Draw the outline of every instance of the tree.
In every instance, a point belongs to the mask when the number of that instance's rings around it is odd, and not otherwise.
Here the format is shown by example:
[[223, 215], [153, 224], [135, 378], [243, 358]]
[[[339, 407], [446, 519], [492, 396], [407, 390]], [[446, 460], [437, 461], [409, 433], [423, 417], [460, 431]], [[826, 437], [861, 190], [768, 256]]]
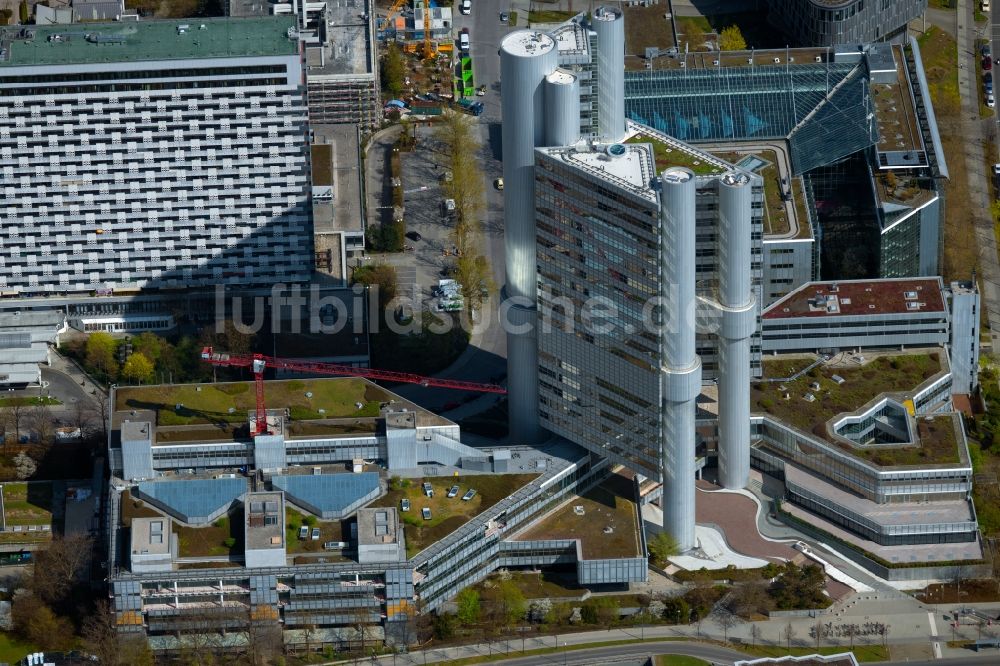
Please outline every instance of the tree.
[[88, 366], [107, 377], [113, 378], [117, 375], [118, 369], [117, 352], [118, 342], [107, 333], [102, 331], [89, 334], [85, 346], [85, 361]]
[[742, 621], [738, 616], [726, 609], [717, 609], [712, 615], [713, 620], [724, 632], [724, 640], [728, 642], [728, 631], [734, 627]]
[[33, 476], [37, 470], [37, 466], [34, 460], [22, 450], [14, 459], [15, 468], [18, 479], [25, 480]]
[[40, 405], [33, 405], [27, 408], [25, 416], [25, 421], [27, 426], [41, 444], [46, 445], [51, 444], [55, 434], [55, 424], [50, 411], [47, 407]]
[[32, 590], [42, 601], [54, 605], [58, 605], [67, 600], [72, 589], [89, 563], [92, 551], [92, 540], [89, 536], [81, 534], [73, 534], [66, 536], [53, 538], [46, 549], [37, 552], [35, 556], [35, 566], [31, 584]]
[[11, 607], [11, 619], [15, 632], [30, 642], [55, 650], [61, 650], [69, 648], [73, 640], [73, 628], [68, 619], [59, 616], [41, 599], [29, 591], [22, 591], [16, 595]]
[[0, 409], [0, 417], [4, 430], [4, 447], [9, 440], [16, 444], [20, 436], [20, 430], [27, 412], [27, 407], [19, 400], [11, 400]]
[[783, 632], [786, 642], [786, 648], [790, 650], [793, 641], [797, 634], [795, 629], [791, 622], [788, 622]]
[[100, 601], [95, 610], [87, 615], [83, 623], [81, 634], [88, 652], [96, 656], [101, 666], [153, 666], [153, 655], [145, 638], [137, 635], [124, 635], [118, 632], [114, 610], [107, 601]]
[[678, 549], [676, 541], [665, 531], [661, 531], [648, 541], [648, 549], [654, 564], [661, 568], [666, 565], [669, 557], [678, 554]]
[[392, 265], [380, 263], [355, 267], [352, 276], [352, 282], [366, 285], [377, 290], [377, 296], [380, 306], [384, 309], [397, 294], [398, 280], [396, 270]]
[[515, 583], [509, 580], [502, 580], [499, 584], [497, 599], [496, 604], [498, 619], [502, 625], [508, 626], [524, 617], [526, 610], [526, 601], [524, 595]]
[[856, 624], [852, 623], [848, 623], [845, 627], [845, 632], [849, 639], [850, 643], [850, 647], [853, 652], [854, 647], [855, 637], [856, 637], [858, 628]]
[[97, 425], [99, 433], [102, 437], [102, 441], [106, 442], [108, 438], [108, 433], [110, 413], [110, 399], [107, 393], [98, 389], [93, 395], [86, 408], [85, 408], [90, 417]]
[[723, 29], [720, 34], [719, 41], [719, 49], [722, 51], [738, 51], [747, 49], [747, 44], [738, 26], [732, 25]]
[[27, 24], [29, 20], [30, 16], [30, 9], [27, 0], [21, 0], [19, 7], [19, 16], [21, 24]]
[[128, 381], [140, 383], [148, 382], [152, 379], [154, 371], [154, 364], [142, 352], [134, 352], [127, 359], [121, 371], [122, 377]]
[[760, 640], [762, 632], [759, 625], [755, 624], [751, 624], [750, 633], [752, 641], [752, 646], [756, 646], [757, 642]]
[[457, 605], [457, 617], [461, 624], [466, 626], [478, 623], [481, 611], [479, 594], [476, 590], [469, 588], [465, 588], [457, 595], [455, 600]]
[[495, 288], [491, 270], [487, 258], [480, 254], [466, 254], [462, 253], [456, 264], [456, 279], [462, 286], [462, 294], [466, 304], [471, 310], [479, 310], [484, 300]]
[[744, 619], [749, 620], [753, 615], [768, 610], [771, 605], [767, 590], [767, 584], [763, 581], [751, 581], [734, 588], [730, 600], [729, 609]]
[[776, 578], [769, 588], [768, 593], [775, 602], [776, 607], [783, 610], [792, 609], [802, 609], [815, 608], [826, 604], [826, 598], [823, 592], [825, 585], [825, 575], [822, 569], [813, 563], [801, 568], [792, 563], [787, 563], [784, 568], [784, 572]]
[[432, 628], [434, 637], [440, 640], [448, 640], [454, 637], [457, 627], [457, 616], [453, 613], [436, 613], [433, 615]]
[[390, 93], [392, 97], [399, 97], [404, 90], [404, 83], [405, 65], [402, 54], [398, 46], [394, 43], [390, 43], [384, 54], [382, 61], [382, 82], [384, 89]]

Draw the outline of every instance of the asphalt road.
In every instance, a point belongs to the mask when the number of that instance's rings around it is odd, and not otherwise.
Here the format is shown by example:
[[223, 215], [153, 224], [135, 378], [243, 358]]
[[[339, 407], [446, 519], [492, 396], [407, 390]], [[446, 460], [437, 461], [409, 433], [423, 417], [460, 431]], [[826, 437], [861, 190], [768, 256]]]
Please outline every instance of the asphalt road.
[[708, 661], [713, 664], [730, 666], [737, 659], [746, 659], [747, 655], [736, 651], [711, 645], [670, 641], [614, 646], [516, 658], [494, 662], [506, 666], [528, 666], [562, 664], [579, 666], [603, 664], [629, 657], [638, 657], [662, 654], [676, 654], [697, 657]]

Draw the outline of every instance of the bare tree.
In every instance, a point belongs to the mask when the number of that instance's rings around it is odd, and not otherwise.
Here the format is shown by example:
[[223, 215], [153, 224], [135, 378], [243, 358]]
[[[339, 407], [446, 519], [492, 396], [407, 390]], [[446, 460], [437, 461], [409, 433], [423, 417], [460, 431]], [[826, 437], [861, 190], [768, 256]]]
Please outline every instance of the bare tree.
[[36, 437], [38, 442], [44, 445], [50, 445], [53, 441], [55, 430], [55, 425], [50, 411], [47, 407], [40, 405], [35, 405], [28, 408], [25, 417], [26, 424], [29, 429]]
[[277, 610], [269, 606], [261, 606], [254, 609], [248, 609], [246, 617], [246, 649], [245, 660], [240, 661], [250, 666], [267, 666], [282, 650], [282, 635], [278, 620]]
[[752, 644], [754, 648], [761, 637], [762, 631], [758, 624], [752, 624], [750, 630], [752, 640]]
[[67, 536], [54, 538], [47, 548], [36, 554], [32, 588], [37, 595], [48, 603], [59, 603], [65, 599], [84, 571], [90, 560], [92, 548], [92, 540], [88, 535], [75, 534]]
[[771, 600], [767, 593], [767, 584], [763, 581], [752, 581], [739, 586], [734, 589], [729, 601], [729, 609], [747, 621], [755, 614], [768, 610], [771, 605]]
[[101, 601], [93, 612], [87, 615], [82, 628], [82, 636], [89, 652], [97, 657], [100, 664], [104, 666], [153, 666], [153, 656], [143, 634], [125, 635], [118, 631], [114, 610], [107, 601]]
[[87, 406], [82, 401], [76, 401], [71, 408], [69, 418], [69, 422], [72, 427], [80, 430], [82, 439], [91, 436], [95, 423], [93, 410], [88, 410]]
[[728, 631], [737, 625], [742, 621], [741, 618], [727, 609], [719, 609], [712, 614], [713, 622], [724, 630], [724, 640], [728, 642]]
[[786, 646], [790, 651], [791, 645], [797, 634], [795, 629], [791, 622], [788, 622], [784, 630], [784, 635], [786, 642]]
[[845, 633], [849, 639], [850, 647], [853, 652], [855, 638], [857, 634], [858, 628], [856, 624], [850, 623], [845, 626]]
[[96, 390], [93, 395], [93, 399], [88, 402], [87, 410], [92, 420], [98, 424], [98, 432], [102, 437], [103, 442], [107, 443], [109, 424], [110, 410], [111, 408], [109, 395], [100, 390]]
[[9, 441], [16, 445], [19, 441], [20, 435], [20, 431], [24, 423], [27, 411], [27, 407], [18, 400], [11, 400], [0, 409], [0, 419], [2, 419], [5, 432], [4, 448], [5, 452]]

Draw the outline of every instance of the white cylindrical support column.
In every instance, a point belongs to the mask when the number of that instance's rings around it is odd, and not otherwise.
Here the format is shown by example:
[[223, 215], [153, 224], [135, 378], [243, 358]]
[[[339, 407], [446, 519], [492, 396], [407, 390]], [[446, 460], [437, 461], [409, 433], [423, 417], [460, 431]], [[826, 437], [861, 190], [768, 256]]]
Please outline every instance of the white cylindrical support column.
[[719, 481], [724, 488], [733, 489], [745, 488], [749, 480], [750, 462], [750, 339], [756, 327], [756, 304], [751, 285], [751, 269], [752, 185], [748, 174], [732, 172], [719, 179], [720, 232], [719, 237], [719, 285], [718, 296], [720, 316], [719, 343]]
[[700, 391], [701, 377], [701, 362], [696, 353], [695, 336], [695, 243], [696, 217], [695, 180], [692, 172], [682, 168], [670, 168], [661, 174], [660, 206], [662, 282], [660, 295], [665, 303], [666, 328], [663, 334], [664, 354], [662, 381], [664, 399], [662, 456], [663, 490], [662, 501], [664, 530], [671, 535], [682, 552], [695, 547], [695, 429], [696, 399]]
[[626, 121], [624, 99], [624, 70], [625, 36], [623, 12], [618, 8], [600, 5], [593, 13], [591, 25], [597, 36], [597, 81], [598, 135], [607, 142], [619, 142], [625, 134]]
[[539, 418], [537, 330], [535, 326], [536, 286], [536, 264], [534, 202], [534, 148], [543, 145], [545, 137], [543, 80], [558, 67], [556, 46], [552, 36], [537, 31], [519, 30], [506, 35], [500, 45], [501, 78], [504, 88], [501, 98], [504, 195], [504, 224], [506, 283], [503, 299], [511, 301], [503, 305], [501, 323], [507, 327], [507, 349], [509, 430], [513, 444], [537, 444], [543, 436]]
[[546, 77], [544, 87], [544, 95], [545, 105], [544, 112], [545, 142], [547, 146], [565, 146], [574, 144], [580, 139], [580, 90], [579, 79], [573, 74], [561, 69], [553, 72]]

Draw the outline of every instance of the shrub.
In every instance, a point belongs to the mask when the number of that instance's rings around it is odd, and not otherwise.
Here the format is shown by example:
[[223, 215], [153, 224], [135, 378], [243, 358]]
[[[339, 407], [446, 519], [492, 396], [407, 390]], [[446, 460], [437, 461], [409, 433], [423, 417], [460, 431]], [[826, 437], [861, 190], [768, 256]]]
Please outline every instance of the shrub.
[[315, 526], [317, 522], [317, 518], [313, 515], [309, 515], [304, 518], [305, 525], [311, 528]]
[[235, 546], [236, 540], [234, 537], [228, 537], [223, 542], [226, 548], [232, 549]]

